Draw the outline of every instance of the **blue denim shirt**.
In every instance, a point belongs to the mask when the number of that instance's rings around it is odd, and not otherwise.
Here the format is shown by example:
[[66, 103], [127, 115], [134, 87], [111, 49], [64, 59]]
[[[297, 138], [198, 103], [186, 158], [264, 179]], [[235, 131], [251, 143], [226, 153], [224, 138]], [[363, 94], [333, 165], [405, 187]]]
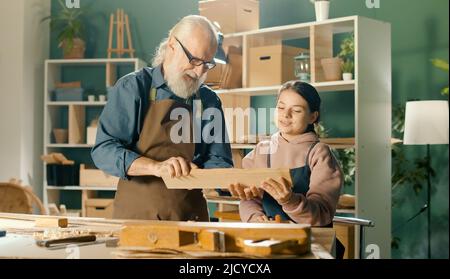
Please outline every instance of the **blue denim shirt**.
[[[146, 67], [141, 70], [122, 77], [110, 91], [108, 95], [108, 101], [100, 117], [97, 132], [96, 143], [91, 152], [92, 159], [97, 167], [105, 172], [123, 179], [129, 179], [127, 172], [133, 161], [142, 156], [138, 151], [136, 147], [146, 114], [150, 105], [149, 96], [151, 88], [157, 88], [157, 100], [170, 99], [184, 102], [187, 101], [177, 96], [169, 89], [163, 76], [161, 66], [153, 68]], [[196, 143], [195, 152], [193, 162], [201, 168], [228, 168], [233, 167], [232, 155], [224, 120], [224, 116], [220, 100], [214, 92], [203, 84], [199, 90], [199, 95], [202, 102], [203, 111], [208, 108], [218, 108], [222, 116], [223, 138], [221, 142], [205, 143], [202, 138], [201, 143]], [[201, 128], [206, 125], [212, 120], [201, 120]]]

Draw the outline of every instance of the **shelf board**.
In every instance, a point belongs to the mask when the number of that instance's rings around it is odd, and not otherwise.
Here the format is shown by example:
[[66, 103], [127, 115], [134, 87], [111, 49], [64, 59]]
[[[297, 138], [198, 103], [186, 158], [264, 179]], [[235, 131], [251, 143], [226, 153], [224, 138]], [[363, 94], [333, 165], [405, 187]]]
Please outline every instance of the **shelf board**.
[[53, 190], [72, 191], [80, 191], [84, 190], [101, 191], [116, 191], [117, 189], [118, 188], [113, 186], [109, 187], [104, 187], [86, 186], [46, 186], [46, 189], [49, 190]]
[[[218, 94], [231, 94], [235, 95], [256, 96], [261, 96], [276, 95], [281, 86], [282, 85], [274, 85], [276, 86], [253, 87], [246, 88], [226, 89], [222, 89], [214, 91]], [[311, 83], [317, 90], [319, 92], [344, 91], [351, 91], [355, 89], [355, 80], [349, 81], [335, 81], [327, 82]]]
[[306, 38], [310, 37], [310, 27], [313, 26], [329, 25], [330, 23], [333, 27], [333, 34], [346, 33], [354, 31], [355, 22], [358, 16], [349, 16], [335, 19], [329, 19], [324, 21], [316, 22], [318, 21], [272, 27], [242, 32], [225, 34], [224, 35], [225, 39], [244, 37], [245, 36], [257, 39], [258, 38], [262, 38], [268, 40], [289, 40]]
[[137, 58], [110, 58], [112, 59], [104, 58], [100, 58], [98, 59], [50, 59], [46, 60], [47, 65], [48, 64], [63, 65], [101, 65], [109, 63], [116, 64], [127, 64], [140, 63], [145, 62]]
[[[328, 144], [331, 148], [340, 149], [354, 148], [355, 144], [354, 143], [354, 138], [331, 138], [327, 139], [321, 139], [324, 143]], [[51, 143], [53, 144], [46, 144], [46, 148], [91, 148], [95, 146], [92, 144], [57, 144]], [[255, 144], [245, 143], [241, 144], [235, 143], [237, 144], [231, 143], [231, 149], [254, 149], [256, 146], [256, 142]], [[392, 144], [397, 144], [402, 142], [401, 140], [394, 138], [391, 140]]]
[[105, 106], [107, 102], [93, 101], [95, 102], [83, 101], [76, 102], [74, 101], [63, 102], [59, 101], [50, 101], [46, 103], [49, 106], [67, 106], [71, 105], [84, 106]]
[[57, 144], [53, 143], [51, 144], [46, 144], [46, 147], [49, 148], [91, 148], [95, 146], [92, 144]]

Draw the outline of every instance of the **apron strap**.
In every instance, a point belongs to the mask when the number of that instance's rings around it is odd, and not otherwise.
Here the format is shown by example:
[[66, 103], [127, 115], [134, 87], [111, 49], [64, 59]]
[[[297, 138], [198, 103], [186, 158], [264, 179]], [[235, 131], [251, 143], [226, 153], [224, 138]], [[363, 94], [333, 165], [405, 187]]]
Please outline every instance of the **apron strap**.
[[152, 102], [156, 101], [157, 93], [157, 89], [153, 87], [152, 86], [150, 90], [150, 94], [149, 98], [151, 102]]
[[312, 150], [320, 141], [317, 141], [312, 144], [311, 145], [307, 154], [307, 155], [305, 159], [305, 166], [308, 166], [309, 168], [309, 156]]

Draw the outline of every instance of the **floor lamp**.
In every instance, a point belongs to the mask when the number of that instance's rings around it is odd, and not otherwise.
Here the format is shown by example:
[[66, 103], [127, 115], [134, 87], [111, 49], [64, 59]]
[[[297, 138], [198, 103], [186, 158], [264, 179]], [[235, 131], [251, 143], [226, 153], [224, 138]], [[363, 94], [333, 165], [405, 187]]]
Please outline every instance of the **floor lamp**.
[[427, 145], [427, 161], [428, 165], [427, 182], [427, 221], [428, 229], [427, 233], [428, 249], [428, 258], [431, 258], [431, 227], [430, 223], [431, 217], [431, 186], [430, 163], [431, 159], [430, 152], [430, 145], [437, 144], [449, 144], [449, 106], [448, 101], [412, 101], [406, 103], [404, 140], [403, 145]]

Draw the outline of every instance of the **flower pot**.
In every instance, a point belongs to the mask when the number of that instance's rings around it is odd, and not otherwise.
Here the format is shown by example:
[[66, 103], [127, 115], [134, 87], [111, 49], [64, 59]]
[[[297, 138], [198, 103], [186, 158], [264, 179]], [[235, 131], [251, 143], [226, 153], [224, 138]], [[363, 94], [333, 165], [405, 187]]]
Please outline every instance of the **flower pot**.
[[324, 73], [326, 81], [334, 81], [341, 80], [342, 76], [342, 68], [341, 70], [342, 61], [340, 58], [334, 57], [336, 58], [327, 58], [321, 59], [321, 63]]
[[316, 1], [314, 2], [315, 6], [315, 9], [316, 21], [320, 21], [327, 20], [329, 17], [329, 11], [330, 1]]
[[55, 142], [58, 144], [68, 143], [68, 130], [66, 129], [53, 129], [53, 133], [55, 138]]
[[68, 46], [66, 40], [61, 43], [60, 46], [63, 50], [64, 54], [64, 59], [82, 59], [84, 58], [85, 50], [85, 43], [82, 39], [78, 38], [74, 38], [72, 47], [69, 51]]
[[343, 80], [346, 81], [351, 81], [353, 78], [353, 74], [351, 73], [343, 73], [342, 76]]

